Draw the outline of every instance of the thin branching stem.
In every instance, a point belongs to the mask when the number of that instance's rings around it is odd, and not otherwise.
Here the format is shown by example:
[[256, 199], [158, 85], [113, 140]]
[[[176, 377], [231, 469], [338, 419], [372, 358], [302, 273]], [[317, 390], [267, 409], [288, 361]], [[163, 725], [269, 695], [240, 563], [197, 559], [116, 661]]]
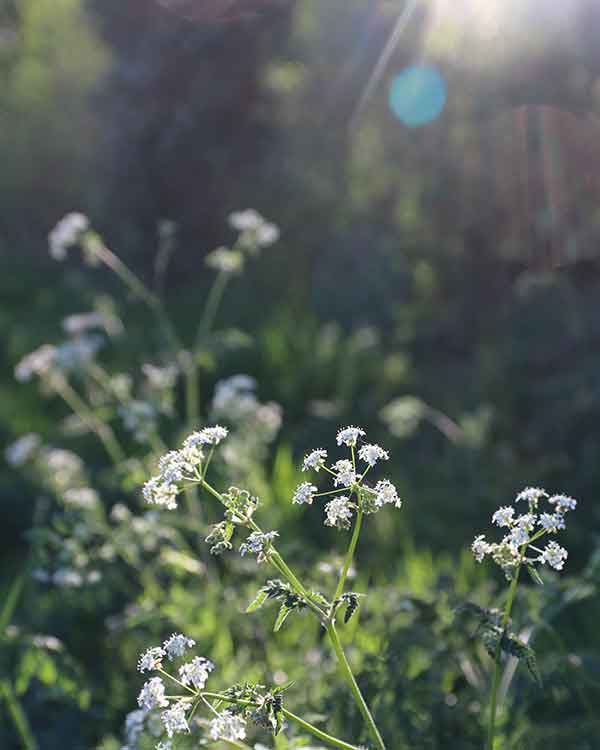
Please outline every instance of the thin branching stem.
[[354, 555], [361, 529], [363, 516], [363, 511], [359, 509], [357, 513], [356, 519], [352, 536], [345, 559], [336, 590], [334, 596], [334, 601], [338, 599], [343, 593], [346, 580]]
[[64, 377], [52, 378], [51, 385], [55, 392], [62, 397], [65, 402], [90, 430], [95, 433], [101, 442], [115, 465], [120, 463], [125, 459], [125, 454], [118, 441], [112, 429], [100, 419]]
[[327, 632], [339, 663], [342, 674], [351, 690], [355, 701], [367, 725], [371, 737], [375, 744], [376, 750], [385, 750], [385, 745], [365, 700], [360, 690], [346, 657], [334, 623], [335, 622], [329, 621], [326, 626]]
[[502, 647], [502, 640], [509, 622], [513, 604], [517, 588], [520, 570], [522, 562], [522, 557], [521, 562], [517, 565], [508, 593], [507, 599], [501, 624], [501, 631], [495, 651], [494, 660], [494, 670], [490, 698], [490, 712], [488, 729], [487, 750], [494, 750], [495, 728], [497, 705], [497, 699], [498, 689], [500, 682], [500, 666]]
[[[306, 731], [324, 742], [342, 750], [358, 750], [357, 746], [345, 742], [327, 733], [283, 707], [281, 712], [288, 720], [296, 723]], [[245, 700], [227, 696], [223, 694], [210, 692], [202, 692], [203, 697], [219, 700], [228, 703], [235, 704], [246, 707], [255, 706], [259, 704], [255, 701]]]
[[12, 720], [17, 733], [20, 739], [23, 750], [38, 750], [38, 744], [34, 736], [26, 715], [17, 697], [9, 680], [5, 679], [0, 681], [0, 697], [4, 698], [8, 713]]

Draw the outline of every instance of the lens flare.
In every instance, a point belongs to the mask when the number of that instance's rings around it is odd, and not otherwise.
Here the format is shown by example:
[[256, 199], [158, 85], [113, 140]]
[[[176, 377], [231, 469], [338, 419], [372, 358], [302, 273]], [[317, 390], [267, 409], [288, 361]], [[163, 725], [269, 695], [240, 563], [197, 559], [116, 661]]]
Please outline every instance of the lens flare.
[[389, 93], [389, 104], [393, 112], [401, 122], [409, 127], [418, 127], [434, 121], [443, 111], [447, 97], [447, 91], [445, 82], [438, 70], [432, 66], [422, 65], [414, 65], [404, 69], [393, 78]]

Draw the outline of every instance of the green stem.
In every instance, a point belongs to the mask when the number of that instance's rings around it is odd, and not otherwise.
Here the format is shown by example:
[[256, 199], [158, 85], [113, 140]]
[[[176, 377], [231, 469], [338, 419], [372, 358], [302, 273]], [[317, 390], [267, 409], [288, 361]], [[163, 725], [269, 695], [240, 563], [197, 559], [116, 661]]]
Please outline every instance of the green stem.
[[352, 537], [349, 545], [344, 564], [336, 590], [334, 596], [334, 601], [338, 599], [343, 592], [349, 569], [353, 559], [359, 536], [361, 528], [363, 516], [363, 511], [359, 509], [357, 515]]
[[216, 277], [209, 291], [197, 331], [186, 372], [186, 398], [188, 423], [192, 427], [198, 419], [200, 397], [198, 383], [198, 368], [197, 357], [200, 346], [211, 330], [220, 304], [229, 279], [229, 274], [221, 272]]
[[111, 428], [96, 416], [92, 410], [72, 387], [64, 377], [52, 378], [51, 385], [54, 389], [63, 399], [72, 410], [88, 427], [91, 431], [95, 433], [102, 443], [114, 464], [118, 464], [125, 459], [125, 455]]
[[12, 719], [16, 730], [24, 750], [38, 750], [38, 745], [30, 727], [27, 717], [14, 692], [10, 683], [7, 679], [0, 680], [0, 696], [3, 696], [6, 703], [8, 712]]
[[500, 660], [502, 648], [502, 640], [508, 624], [513, 604], [518, 582], [521, 565], [521, 561], [516, 568], [509, 590], [503, 616], [501, 623], [501, 633], [495, 650], [494, 661], [494, 670], [490, 698], [490, 714], [488, 730], [487, 750], [493, 750], [494, 746], [496, 713], [497, 711], [497, 695], [500, 682]]
[[20, 597], [23, 590], [26, 577], [26, 572], [31, 564], [27, 562], [24, 571], [17, 576], [13, 581], [7, 594], [4, 603], [0, 612], [0, 636], [3, 634], [10, 622], [13, 614], [17, 606]]
[[[306, 731], [318, 738], [334, 747], [340, 748], [343, 750], [358, 750], [357, 746], [345, 742], [327, 733], [283, 707], [282, 713], [288, 720], [296, 723]], [[238, 699], [226, 696], [222, 694], [209, 692], [202, 692], [204, 697], [223, 701], [229, 703], [234, 703], [238, 705], [247, 707], [258, 705], [253, 701]]]
[[334, 623], [330, 621], [326, 626], [327, 632], [339, 663], [341, 672], [350, 688], [356, 703], [368, 727], [370, 735], [374, 742], [377, 750], [385, 750], [385, 745], [365, 700], [359, 688], [351, 668], [346, 657]]
[[306, 721], [283, 707], [282, 712], [287, 719], [296, 723], [306, 731], [312, 734], [316, 737], [334, 747], [341, 748], [345, 750], [357, 750], [356, 746], [352, 745], [332, 736]]
[[[326, 614], [312, 599], [310, 593], [289, 567], [273, 544], [271, 548], [271, 560], [274, 565], [282, 574], [299, 594], [306, 600], [307, 604], [319, 617], [323, 622], [326, 618]], [[200, 477], [199, 484], [217, 499], [227, 508], [227, 504], [221, 494], [215, 489], [204, 479]], [[261, 528], [251, 519], [248, 520], [249, 524], [252, 529], [259, 533], [263, 533]]]
[[93, 246], [93, 254], [118, 276], [134, 295], [144, 302], [154, 314], [175, 356], [182, 348], [181, 343], [165, 311], [160, 298], [151, 291], [129, 268], [125, 263], [98, 239]]
[[214, 323], [221, 302], [231, 274], [224, 272], [220, 272], [216, 277], [208, 293], [204, 309], [197, 331], [194, 348], [195, 352], [209, 333]]

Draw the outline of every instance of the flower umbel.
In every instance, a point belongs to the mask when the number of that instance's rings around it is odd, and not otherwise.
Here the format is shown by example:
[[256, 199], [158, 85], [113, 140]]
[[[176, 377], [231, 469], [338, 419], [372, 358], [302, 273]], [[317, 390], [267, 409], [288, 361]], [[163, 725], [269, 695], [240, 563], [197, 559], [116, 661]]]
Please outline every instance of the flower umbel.
[[[472, 550], [476, 560], [481, 563], [488, 554], [503, 569], [507, 577], [511, 578], [519, 565], [525, 564], [533, 568], [536, 563], [546, 564], [557, 570], [562, 570], [568, 553], [554, 541], [550, 542], [542, 552], [533, 547], [538, 553], [534, 556], [528, 556], [528, 550], [539, 539], [547, 534], [553, 534], [565, 529], [564, 514], [576, 507], [577, 503], [573, 498], [565, 495], [550, 495], [543, 488], [527, 487], [515, 497], [515, 505], [523, 500], [528, 503], [529, 512], [515, 517], [515, 506], [503, 506], [492, 514], [492, 523], [502, 528], [506, 528], [508, 532], [499, 543], [491, 543], [486, 541], [483, 535], [478, 536], [472, 544]], [[551, 512], [538, 512], [540, 502], [545, 500], [549, 503]]]

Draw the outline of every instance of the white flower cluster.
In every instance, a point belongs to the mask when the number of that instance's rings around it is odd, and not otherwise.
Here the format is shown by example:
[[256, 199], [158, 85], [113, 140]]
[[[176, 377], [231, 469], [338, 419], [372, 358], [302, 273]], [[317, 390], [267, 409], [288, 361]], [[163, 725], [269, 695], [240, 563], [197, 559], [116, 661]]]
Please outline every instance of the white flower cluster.
[[[187, 714], [191, 706], [188, 696], [174, 697], [167, 696], [165, 684], [161, 677], [155, 675], [145, 682], [138, 696], [139, 712], [134, 712], [128, 716], [126, 727], [128, 744], [133, 745], [132, 737], [137, 738], [141, 732], [148, 713], [154, 711], [163, 709], [160, 714], [162, 729], [170, 740], [175, 734], [190, 732]], [[163, 666], [163, 659], [173, 660], [184, 656], [187, 651], [195, 645], [195, 641], [182, 634], [176, 633], [165, 640], [162, 646], [151, 647], [140, 656], [137, 669], [141, 672], [158, 670], [164, 673]], [[214, 670], [214, 664], [207, 659], [198, 656], [180, 666], [178, 670], [179, 678], [172, 678], [175, 682], [197, 692], [203, 690], [210, 673]], [[171, 747], [168, 740], [160, 744], [165, 748]]]
[[[361, 427], [349, 426], [338, 431], [336, 441], [338, 446], [345, 446], [351, 449], [351, 457], [338, 460], [327, 466], [328, 452], [324, 449], [315, 449], [305, 456], [302, 463], [302, 471], [313, 471], [317, 473], [322, 470], [333, 477], [334, 490], [320, 492], [317, 486], [309, 481], [302, 482], [296, 489], [293, 495], [293, 503], [312, 505], [314, 498], [344, 492], [332, 499], [325, 505], [325, 525], [347, 530], [351, 525], [353, 513], [357, 509], [365, 513], [374, 513], [389, 503], [400, 509], [402, 503], [394, 486], [388, 479], [380, 480], [372, 487], [364, 482], [366, 474], [380, 461], [389, 460], [389, 453], [380, 446], [372, 443], [364, 443], [356, 450], [359, 442], [367, 435]], [[357, 460], [363, 462], [365, 466], [358, 466]]]
[[224, 710], [210, 722], [210, 735], [213, 740], [225, 740], [231, 742], [245, 739], [246, 735], [245, 727], [246, 723], [243, 717], [235, 714], [228, 710]]
[[16, 366], [14, 371], [16, 380], [20, 382], [26, 382], [30, 380], [35, 376], [42, 377], [50, 373], [56, 364], [57, 356], [57, 350], [55, 346], [45, 344], [23, 357]]
[[255, 466], [263, 462], [267, 455], [267, 447], [275, 438], [281, 426], [282, 418], [282, 411], [279, 404], [272, 402], [262, 403], [257, 396], [257, 385], [255, 379], [245, 374], [237, 374], [217, 382], [209, 414], [211, 420], [231, 425], [233, 429], [221, 452], [221, 458], [228, 468], [231, 476], [236, 481], [244, 481]]
[[59, 221], [50, 233], [48, 238], [50, 255], [56, 260], [61, 261], [66, 259], [68, 249], [79, 241], [82, 235], [88, 230], [90, 226], [88, 218], [84, 214], [77, 212], [71, 212], [65, 216]]
[[93, 359], [105, 341], [101, 336], [92, 334], [82, 334], [57, 346], [46, 344], [24, 356], [17, 364], [14, 371], [15, 379], [20, 382], [27, 382], [36, 377], [50, 379], [52, 375], [56, 377], [65, 372], [83, 368]]
[[182, 483], [186, 481], [196, 482], [201, 479], [206, 447], [212, 448], [220, 444], [228, 434], [228, 430], [221, 426], [217, 425], [212, 427], [206, 427], [189, 435], [184, 441], [180, 450], [170, 451], [159, 459], [159, 473], [145, 483], [143, 489], [143, 496], [148, 503], [162, 506], [170, 510], [177, 508], [177, 497], [182, 490]]
[[275, 243], [279, 238], [279, 230], [276, 225], [268, 221], [256, 211], [252, 209], [245, 210], [231, 213], [229, 217], [229, 223], [231, 227], [240, 233], [238, 243], [245, 249], [255, 252], [261, 248], [269, 246]]
[[[550, 541], [543, 550], [534, 545], [544, 535], [555, 533], [565, 528], [564, 513], [575, 508], [578, 503], [571, 497], [564, 495], [550, 495], [541, 488], [527, 487], [515, 497], [515, 505], [525, 500], [529, 511], [517, 516], [515, 506], [503, 506], [492, 514], [492, 523], [508, 531], [499, 543], [487, 542], [485, 535], [478, 535], [471, 546], [476, 560], [481, 563], [488, 554], [501, 567], [509, 579], [516, 567], [523, 563], [530, 565], [537, 563], [546, 564], [557, 570], [562, 570], [568, 554], [556, 541]], [[551, 507], [551, 512], [538, 512], [541, 500], [546, 500]], [[533, 551], [534, 555], [528, 555], [528, 551]]]
[[241, 272], [244, 266], [245, 254], [257, 255], [261, 248], [274, 244], [279, 238], [279, 230], [276, 225], [268, 221], [252, 208], [231, 213], [228, 218], [230, 226], [240, 234], [234, 247], [230, 248], [222, 246], [215, 249], [206, 256], [205, 262], [208, 267], [220, 273], [232, 275]]
[[41, 445], [41, 437], [35, 433], [27, 433], [19, 438], [11, 444], [6, 447], [4, 455], [8, 464], [14, 467], [18, 467], [23, 465], [29, 461], [36, 453]]
[[278, 531], [263, 532], [253, 531], [240, 546], [240, 553], [242, 557], [248, 554], [255, 554], [259, 564], [268, 559], [269, 553], [273, 539], [279, 536]]

